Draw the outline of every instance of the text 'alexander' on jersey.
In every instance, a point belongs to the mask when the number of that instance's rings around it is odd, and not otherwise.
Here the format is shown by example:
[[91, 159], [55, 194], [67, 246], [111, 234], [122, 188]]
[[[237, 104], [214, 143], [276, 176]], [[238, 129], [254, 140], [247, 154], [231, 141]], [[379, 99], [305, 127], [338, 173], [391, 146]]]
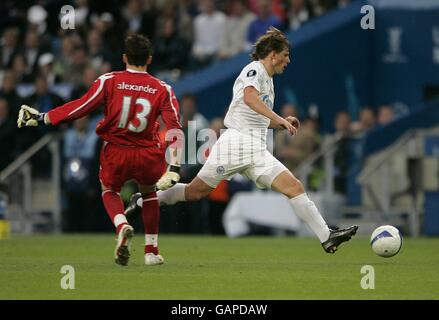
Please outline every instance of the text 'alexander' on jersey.
[[147, 93], [154, 94], [156, 93], [158, 89], [153, 88], [148, 85], [146, 86], [129, 84], [124, 82], [117, 84], [117, 89], [129, 90], [134, 91], [142, 91]]

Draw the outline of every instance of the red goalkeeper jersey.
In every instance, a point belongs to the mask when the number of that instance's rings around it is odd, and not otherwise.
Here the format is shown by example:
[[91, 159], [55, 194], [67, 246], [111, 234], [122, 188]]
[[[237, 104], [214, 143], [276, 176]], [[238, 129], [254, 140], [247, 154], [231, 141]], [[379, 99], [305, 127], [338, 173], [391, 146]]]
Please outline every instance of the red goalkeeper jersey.
[[149, 146], [159, 143], [157, 119], [160, 115], [167, 129], [180, 129], [179, 104], [172, 89], [169, 85], [145, 72], [136, 71], [128, 69], [124, 71], [107, 73], [99, 77], [85, 95], [78, 99], [67, 103], [48, 112], [49, 118], [52, 124], [56, 125], [62, 122], [71, 121], [83, 117], [101, 105], [104, 105], [104, 117], [97, 125], [96, 132], [103, 140], [120, 145], [133, 146]]

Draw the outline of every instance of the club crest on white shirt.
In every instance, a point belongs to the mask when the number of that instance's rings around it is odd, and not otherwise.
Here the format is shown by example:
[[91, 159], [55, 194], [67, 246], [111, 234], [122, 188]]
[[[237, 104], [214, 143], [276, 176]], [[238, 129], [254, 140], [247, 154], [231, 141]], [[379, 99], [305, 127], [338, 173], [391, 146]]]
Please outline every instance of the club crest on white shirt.
[[247, 74], [247, 77], [252, 77], [256, 75], [257, 74], [256, 70], [252, 69], [253, 70], [249, 70]]
[[217, 174], [224, 174], [225, 170], [224, 166], [218, 166], [216, 170]]

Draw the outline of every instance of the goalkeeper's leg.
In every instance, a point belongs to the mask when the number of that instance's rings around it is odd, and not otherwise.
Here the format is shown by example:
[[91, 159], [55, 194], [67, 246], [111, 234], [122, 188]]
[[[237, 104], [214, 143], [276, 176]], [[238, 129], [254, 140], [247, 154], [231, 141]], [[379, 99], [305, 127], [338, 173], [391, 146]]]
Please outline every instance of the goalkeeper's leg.
[[127, 265], [129, 260], [130, 254], [130, 246], [131, 240], [133, 236], [134, 231], [132, 227], [128, 223], [124, 214], [124, 208], [122, 200], [117, 192], [103, 187], [102, 197], [105, 208], [111, 220], [114, 224], [116, 228], [117, 240], [114, 257], [116, 263], [123, 265]]
[[164, 260], [162, 256], [159, 254], [158, 243], [159, 222], [160, 218], [160, 211], [157, 194], [152, 186], [140, 186], [140, 190], [142, 195], [142, 218], [144, 226], [145, 242], [145, 246], [144, 250], [145, 256], [145, 265], [154, 265], [163, 264]]

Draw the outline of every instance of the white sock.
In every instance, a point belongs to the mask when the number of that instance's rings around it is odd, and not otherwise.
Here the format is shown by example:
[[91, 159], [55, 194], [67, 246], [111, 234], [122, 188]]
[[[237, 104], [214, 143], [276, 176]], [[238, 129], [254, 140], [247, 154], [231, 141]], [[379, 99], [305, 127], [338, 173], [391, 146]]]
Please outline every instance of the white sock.
[[145, 234], [145, 245], [154, 245], [152, 246], [157, 247], [158, 245], [158, 235], [156, 234]]
[[329, 237], [330, 231], [327, 225], [314, 203], [308, 197], [306, 193], [304, 193], [289, 200], [293, 208], [295, 214], [306, 223], [317, 236], [321, 242], [326, 241]]
[[188, 184], [181, 183], [177, 183], [176, 185], [167, 190], [163, 191], [159, 191], [157, 192], [157, 196], [159, 200], [159, 204], [162, 205], [172, 205], [178, 202], [182, 201], [186, 201], [185, 196], [185, 189], [187, 185]]
[[116, 228], [120, 225], [124, 223], [127, 224], [128, 224], [128, 222], [124, 214], [117, 214], [114, 218], [113, 222]]

